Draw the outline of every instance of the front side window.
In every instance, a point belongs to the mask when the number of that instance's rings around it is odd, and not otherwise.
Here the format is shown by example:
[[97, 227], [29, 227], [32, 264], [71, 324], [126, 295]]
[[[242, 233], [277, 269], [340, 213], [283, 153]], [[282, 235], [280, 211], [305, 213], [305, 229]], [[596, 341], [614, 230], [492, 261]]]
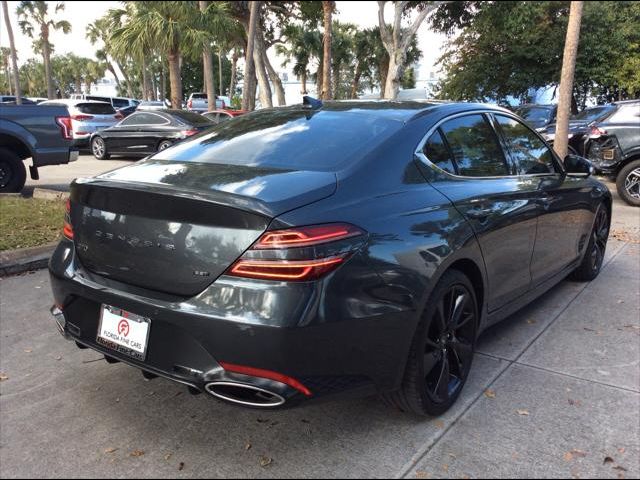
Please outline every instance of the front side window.
[[500, 115], [496, 115], [497, 120], [503, 133], [507, 147], [516, 165], [518, 174], [523, 175], [556, 173], [553, 160], [553, 155], [549, 148], [537, 135], [522, 123], [512, 118]]
[[503, 152], [496, 135], [492, 127], [481, 114], [473, 114], [452, 119], [443, 123], [440, 128], [452, 152], [459, 176], [482, 177], [505, 176], [510, 174]]
[[451, 154], [441, 134], [439, 128], [428, 139], [424, 146], [423, 152], [429, 161], [440, 168], [452, 174], [456, 173]]

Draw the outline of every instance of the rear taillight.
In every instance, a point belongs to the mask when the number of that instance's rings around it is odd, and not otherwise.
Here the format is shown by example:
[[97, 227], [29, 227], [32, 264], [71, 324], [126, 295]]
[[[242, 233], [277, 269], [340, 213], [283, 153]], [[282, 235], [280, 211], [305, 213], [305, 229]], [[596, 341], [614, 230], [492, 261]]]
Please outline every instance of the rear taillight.
[[60, 126], [61, 130], [62, 137], [69, 140], [73, 139], [72, 132], [72, 126], [70, 117], [56, 117], [55, 119], [56, 123]]
[[65, 209], [63, 232], [64, 237], [72, 241], [74, 237], [73, 228], [71, 224], [71, 206], [70, 199], [67, 199]]
[[200, 132], [199, 131], [194, 129], [190, 129], [188, 130], [183, 130], [182, 133], [185, 137], [188, 137], [196, 134]]
[[193, 100], [188, 100], [187, 105], [188, 108], [191, 109], [193, 104], [192, 101]]
[[226, 271], [228, 275], [248, 278], [283, 281], [309, 281], [316, 280], [333, 271], [346, 261], [363, 243], [365, 232], [355, 226], [347, 224], [328, 224], [265, 232], [251, 248]]
[[85, 121], [90, 120], [94, 118], [92, 115], [87, 115], [80, 114], [76, 115], [72, 115], [71, 118], [72, 120], [81, 121]]
[[590, 129], [590, 136], [595, 137], [597, 137], [608, 134], [607, 133], [607, 131], [601, 128], [596, 126], [592, 126]]

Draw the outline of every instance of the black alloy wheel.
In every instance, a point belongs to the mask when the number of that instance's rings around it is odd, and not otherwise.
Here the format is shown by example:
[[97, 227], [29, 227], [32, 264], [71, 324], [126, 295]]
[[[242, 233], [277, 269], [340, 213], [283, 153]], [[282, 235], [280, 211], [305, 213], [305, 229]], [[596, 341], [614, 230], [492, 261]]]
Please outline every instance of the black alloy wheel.
[[604, 204], [600, 204], [595, 215], [594, 222], [585, 254], [581, 263], [577, 269], [572, 273], [572, 278], [579, 281], [590, 281], [597, 277], [602, 267], [606, 250], [610, 227], [609, 215], [608, 210]]
[[467, 380], [472, 364], [479, 321], [479, 311], [473, 286], [467, 276], [457, 270], [448, 270], [441, 278], [428, 300], [414, 338], [401, 387], [396, 391], [382, 394], [383, 401], [406, 412], [410, 412], [420, 415], [437, 416], [445, 412], [455, 403]]

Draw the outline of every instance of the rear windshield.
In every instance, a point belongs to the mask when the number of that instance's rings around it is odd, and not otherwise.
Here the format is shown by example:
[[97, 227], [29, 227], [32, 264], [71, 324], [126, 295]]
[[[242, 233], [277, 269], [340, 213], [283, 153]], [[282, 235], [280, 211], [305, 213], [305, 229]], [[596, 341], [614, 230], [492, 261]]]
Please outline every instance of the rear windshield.
[[267, 166], [300, 170], [334, 171], [360, 158], [377, 146], [402, 127], [402, 122], [372, 115], [325, 110], [314, 112], [306, 111], [298, 108], [259, 111], [238, 117], [231, 122], [223, 122], [206, 134], [175, 146], [170, 151], [158, 153], [154, 158], [158, 159], [255, 166]]
[[193, 125], [195, 126], [212, 124], [211, 120], [207, 118], [200, 114], [195, 113], [186, 111], [172, 111], [171, 113], [177, 120], [186, 125]]
[[199, 93], [196, 93], [192, 94], [192, 99], [208, 99], [207, 94]]
[[550, 118], [552, 112], [552, 108], [536, 107], [523, 107], [519, 108], [515, 108], [515, 112], [523, 118], [528, 121], [548, 121]]
[[99, 115], [107, 115], [116, 113], [114, 109], [110, 104], [102, 103], [80, 103], [75, 106], [81, 113]]

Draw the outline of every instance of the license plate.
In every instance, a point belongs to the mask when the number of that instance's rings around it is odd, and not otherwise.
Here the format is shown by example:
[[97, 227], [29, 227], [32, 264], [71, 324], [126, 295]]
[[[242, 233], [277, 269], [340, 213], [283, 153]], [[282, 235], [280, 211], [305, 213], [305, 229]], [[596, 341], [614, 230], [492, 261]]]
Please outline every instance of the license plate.
[[102, 305], [99, 325], [97, 337], [97, 342], [109, 348], [141, 360], [146, 358], [147, 347], [150, 328], [150, 319], [126, 311], [118, 308], [107, 305]]

